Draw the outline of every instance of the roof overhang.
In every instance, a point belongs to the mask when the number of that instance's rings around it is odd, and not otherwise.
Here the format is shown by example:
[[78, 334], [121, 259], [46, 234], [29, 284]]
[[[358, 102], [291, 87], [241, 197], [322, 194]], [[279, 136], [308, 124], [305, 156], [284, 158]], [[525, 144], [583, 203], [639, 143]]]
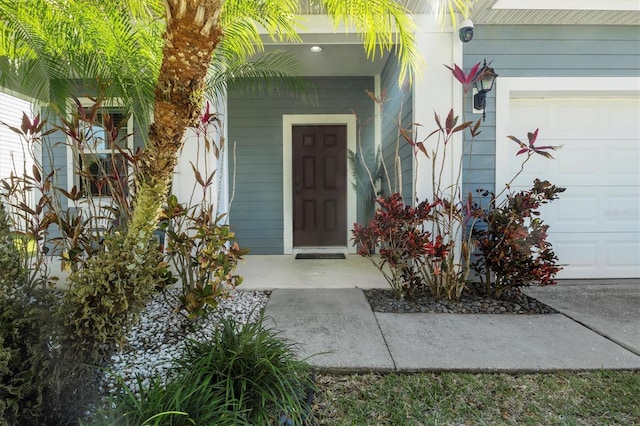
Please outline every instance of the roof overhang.
[[[640, 25], [640, 2], [636, 0], [477, 0], [472, 3], [471, 18], [475, 24], [508, 25], [512, 24], [533, 25]], [[431, 14], [443, 0], [397, 0], [414, 14]], [[318, 6], [317, 0], [300, 0], [301, 14], [324, 14], [324, 10]]]
[[[476, 0], [472, 5], [470, 16], [475, 25], [623, 25], [640, 26], [640, 2], [636, 0]], [[378, 57], [372, 61], [366, 57], [362, 44], [352, 31], [346, 35], [344, 29], [335, 30], [321, 15], [326, 14], [316, 0], [300, 0], [301, 13], [305, 15], [307, 31], [301, 33], [303, 42], [299, 44], [278, 44], [265, 39], [265, 50], [284, 49], [295, 55], [301, 65], [301, 76], [339, 76], [360, 75], [373, 76], [379, 74], [386, 61]], [[432, 15], [438, 0], [398, 0], [419, 19]], [[313, 45], [320, 45], [324, 47], [323, 52], [314, 54], [308, 50]], [[421, 22], [420, 29], [425, 29]]]

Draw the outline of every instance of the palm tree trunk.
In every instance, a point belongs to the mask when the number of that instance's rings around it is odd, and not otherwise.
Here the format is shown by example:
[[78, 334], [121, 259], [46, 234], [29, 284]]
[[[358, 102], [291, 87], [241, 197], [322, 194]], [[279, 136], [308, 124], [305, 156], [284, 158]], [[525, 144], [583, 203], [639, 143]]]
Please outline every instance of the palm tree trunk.
[[154, 120], [150, 127], [147, 152], [141, 168], [138, 180], [137, 196], [128, 234], [134, 238], [148, 238], [153, 231], [163, 202], [165, 198], [187, 127], [194, 125], [198, 119], [201, 110], [205, 85], [205, 79], [213, 53], [222, 35], [218, 22], [221, 9], [220, 0], [165, 0], [166, 14], [166, 29], [164, 37], [163, 59], [155, 92], [154, 113]]

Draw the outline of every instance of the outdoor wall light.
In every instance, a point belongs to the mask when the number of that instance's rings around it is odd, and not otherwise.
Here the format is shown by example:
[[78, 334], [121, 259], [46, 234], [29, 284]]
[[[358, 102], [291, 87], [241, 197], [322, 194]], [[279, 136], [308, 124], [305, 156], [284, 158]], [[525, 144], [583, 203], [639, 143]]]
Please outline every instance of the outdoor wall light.
[[473, 104], [474, 110], [482, 110], [482, 119], [485, 120], [486, 98], [487, 93], [491, 91], [495, 82], [495, 78], [498, 77], [493, 68], [488, 66], [485, 58], [483, 66], [480, 72], [481, 76], [474, 84], [477, 91], [473, 98]]
[[323, 47], [322, 46], [314, 45], [315, 46], [311, 46], [309, 50], [313, 53], [319, 53], [323, 51]]

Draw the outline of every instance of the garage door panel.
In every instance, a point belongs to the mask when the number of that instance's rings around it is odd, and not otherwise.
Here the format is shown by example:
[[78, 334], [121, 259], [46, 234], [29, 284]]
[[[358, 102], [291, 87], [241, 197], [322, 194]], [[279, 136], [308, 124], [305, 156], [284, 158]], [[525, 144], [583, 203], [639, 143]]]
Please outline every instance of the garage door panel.
[[616, 138], [620, 135], [630, 136], [634, 139], [640, 139], [640, 129], [638, 126], [638, 98], [633, 99], [621, 99], [613, 101], [602, 102], [599, 109], [603, 119], [599, 120], [609, 124], [605, 128], [605, 134], [601, 135], [603, 139]]
[[[513, 190], [529, 189], [535, 178], [546, 179], [558, 186], [567, 188], [557, 201], [542, 207], [542, 218], [549, 226], [549, 238], [561, 263], [568, 264], [557, 278], [623, 278], [640, 277], [640, 123], [640, 99], [636, 96], [623, 99], [597, 98], [511, 99], [508, 132], [520, 138], [526, 138], [526, 133], [539, 127], [539, 139], [535, 145], [563, 145], [562, 149], [551, 152], [556, 160], [549, 160], [536, 155], [527, 162], [524, 173], [512, 184]], [[497, 190], [519, 170], [523, 156], [517, 157], [518, 145], [508, 140], [507, 145], [498, 145], [501, 160], [496, 163]]]
[[622, 188], [615, 188], [620, 192], [624, 192], [621, 196], [615, 193], [601, 196], [603, 209], [602, 209], [599, 229], [612, 232], [616, 231], [621, 232], [636, 233], [640, 233], [640, 195], [637, 190], [632, 187], [626, 187]]
[[622, 234], [603, 234], [601, 240], [601, 249], [604, 253], [600, 263], [600, 270], [605, 272], [605, 276], [610, 276], [615, 278], [632, 277], [640, 277], [640, 267], [639, 263], [640, 257], [640, 239], [637, 234], [624, 233]]
[[526, 137], [526, 132], [539, 128], [542, 137], [552, 139], [596, 139], [605, 140], [619, 138], [620, 136], [636, 138], [640, 137], [640, 132], [637, 127], [638, 115], [638, 99], [629, 97], [613, 99], [599, 98], [569, 99], [511, 99], [512, 111], [517, 108], [517, 114], [511, 114], [509, 127], [521, 133], [510, 133], [520, 137]]
[[639, 140], [619, 140], [607, 141], [607, 148], [604, 153], [606, 160], [603, 165], [606, 167], [608, 177], [607, 181], [619, 184], [631, 184], [636, 185], [640, 184], [640, 147]]
[[563, 266], [565, 274], [568, 269], [573, 269], [583, 271], [583, 273], [594, 272], [595, 270], [598, 257], [598, 248], [596, 243], [589, 239], [584, 239], [579, 236], [561, 235], [552, 235], [549, 239], [560, 262]]
[[595, 235], [591, 234], [550, 234], [549, 239], [563, 269], [557, 276], [558, 279], [579, 278], [599, 278], [603, 277], [616, 278], [637, 277], [640, 273], [638, 262], [640, 255], [640, 240], [628, 234], [616, 234], [600, 233]]
[[[528, 185], [536, 178], [547, 179], [558, 186], [569, 185], [638, 185], [640, 173], [640, 145], [638, 141], [617, 139], [606, 141], [568, 141], [548, 140], [538, 141], [537, 146], [563, 144], [561, 149], [549, 152], [555, 158], [551, 160], [535, 154], [526, 164], [524, 170], [513, 183], [517, 186]], [[525, 157], [516, 155], [519, 148], [514, 142], [509, 148], [509, 176], [513, 176], [518, 172]]]
[[640, 251], [639, 247], [640, 241], [636, 239], [636, 240], [626, 242], [624, 241], [617, 241], [612, 238], [608, 243], [606, 247], [607, 253], [607, 264], [614, 267], [637, 268], [638, 260], [640, 257]]
[[564, 232], [568, 232], [573, 229], [575, 233], [588, 229], [592, 229], [597, 225], [598, 221], [597, 215], [593, 213], [597, 210], [598, 203], [594, 201], [592, 197], [577, 193], [574, 188], [571, 188], [560, 195], [562, 199], [568, 201], [563, 203], [554, 202], [541, 207], [541, 216], [546, 222], [553, 223], [555, 230], [561, 230]]
[[598, 191], [597, 188], [575, 187], [567, 189], [564, 193], [560, 194], [560, 198], [552, 203], [541, 206], [541, 217], [544, 222], [550, 225], [550, 232], [576, 232], [580, 233], [603, 232], [629, 232], [636, 233], [640, 232], [640, 195], [634, 187], [620, 187], [608, 188], [604, 191]]
[[562, 203], [557, 201], [541, 206], [540, 210], [541, 214], [541, 219], [550, 226], [550, 232], [584, 232], [588, 230], [593, 230], [598, 224], [598, 216], [595, 212], [599, 203], [591, 197], [583, 194], [577, 194], [573, 191], [569, 191], [561, 194]]

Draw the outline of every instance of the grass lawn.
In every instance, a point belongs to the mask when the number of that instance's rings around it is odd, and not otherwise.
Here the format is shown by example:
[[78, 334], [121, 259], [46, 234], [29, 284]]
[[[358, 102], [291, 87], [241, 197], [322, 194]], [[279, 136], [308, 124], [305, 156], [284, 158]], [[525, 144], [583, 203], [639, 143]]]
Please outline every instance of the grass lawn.
[[319, 425], [640, 425], [640, 372], [597, 371], [585, 373], [495, 374], [439, 373], [368, 375], [340, 375], [319, 374], [317, 378], [318, 390], [313, 412]]

